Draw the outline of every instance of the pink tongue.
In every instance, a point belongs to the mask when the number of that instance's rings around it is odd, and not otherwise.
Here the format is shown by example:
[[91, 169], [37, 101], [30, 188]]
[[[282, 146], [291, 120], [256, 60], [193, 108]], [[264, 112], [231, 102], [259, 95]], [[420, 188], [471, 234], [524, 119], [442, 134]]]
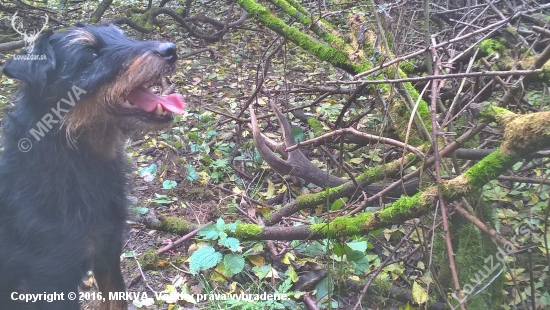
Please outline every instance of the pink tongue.
[[133, 104], [148, 112], [151, 112], [156, 109], [157, 105], [160, 104], [164, 110], [177, 114], [183, 114], [184, 110], [184, 104], [183, 97], [179, 94], [172, 94], [165, 97], [161, 97], [155, 94], [150, 90], [144, 87], [140, 87], [133, 90], [127, 95], [126, 99]]

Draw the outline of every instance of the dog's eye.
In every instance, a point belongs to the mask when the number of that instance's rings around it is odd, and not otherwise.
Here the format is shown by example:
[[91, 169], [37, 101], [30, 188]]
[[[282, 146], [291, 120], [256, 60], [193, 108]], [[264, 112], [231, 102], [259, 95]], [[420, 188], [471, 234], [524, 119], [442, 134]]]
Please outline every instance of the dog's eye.
[[94, 49], [96, 48], [90, 50], [89, 58], [89, 62], [91, 63], [98, 59], [100, 54], [98, 49]]

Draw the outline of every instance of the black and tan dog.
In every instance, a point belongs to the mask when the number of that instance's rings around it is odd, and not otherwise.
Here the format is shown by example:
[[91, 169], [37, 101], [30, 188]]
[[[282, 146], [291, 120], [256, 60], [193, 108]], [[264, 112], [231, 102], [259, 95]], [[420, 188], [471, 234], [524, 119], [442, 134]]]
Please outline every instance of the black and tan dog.
[[109, 300], [109, 292], [123, 292], [125, 288], [120, 269], [120, 258], [126, 226], [125, 167], [126, 158], [123, 148], [124, 141], [129, 134], [163, 128], [171, 124], [173, 113], [182, 114], [184, 106], [182, 96], [175, 94], [161, 98], [146, 88], [174, 69], [177, 58], [175, 46], [170, 43], [130, 40], [115, 26], [88, 26], [80, 24], [63, 32], [42, 34], [35, 43], [32, 54], [22, 51], [3, 66], [3, 73], [22, 82], [21, 88], [14, 100], [15, 108], [4, 119], [2, 152], [0, 158], [0, 309], [79, 309], [78, 286], [88, 270], [93, 270], [101, 295], [97, 309], [109, 310], [127, 309], [126, 302]]

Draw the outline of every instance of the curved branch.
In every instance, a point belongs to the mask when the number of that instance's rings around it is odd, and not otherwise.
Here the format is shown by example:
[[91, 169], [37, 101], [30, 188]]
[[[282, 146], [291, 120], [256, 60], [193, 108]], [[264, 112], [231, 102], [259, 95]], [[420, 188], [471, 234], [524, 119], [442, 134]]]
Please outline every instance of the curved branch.
[[381, 143], [386, 144], [392, 145], [406, 150], [412, 153], [421, 158], [424, 158], [424, 154], [419, 150], [411, 145], [407, 145], [404, 143], [397, 140], [379, 136], [364, 133], [357, 130], [353, 128], [342, 128], [344, 129], [339, 129], [309, 140], [300, 143], [290, 147], [285, 148], [287, 152], [289, 152], [296, 149], [301, 146], [308, 145], [321, 142], [321, 141], [326, 140], [335, 136], [350, 134], [355, 136], [365, 141], [369, 144]]
[[449, 181], [443, 181], [440, 185], [435, 185], [411, 197], [403, 197], [382, 210], [371, 213], [362, 213], [355, 217], [338, 217], [329, 223], [280, 228], [276, 227], [263, 227], [253, 224], [246, 224], [238, 225], [235, 234], [240, 240], [275, 240], [316, 239], [320, 238], [357, 235], [363, 235], [374, 230], [400, 224], [408, 220], [422, 216], [432, 211], [439, 197], [436, 193], [439, 189], [444, 197], [448, 198], [457, 199], [471, 193], [497, 177], [510, 168], [524, 155], [541, 150], [550, 144], [550, 112], [542, 112], [526, 115], [517, 115], [500, 108], [491, 107], [487, 113], [496, 113], [495, 118], [505, 125], [504, 139], [502, 148], [498, 149], [459, 176]]

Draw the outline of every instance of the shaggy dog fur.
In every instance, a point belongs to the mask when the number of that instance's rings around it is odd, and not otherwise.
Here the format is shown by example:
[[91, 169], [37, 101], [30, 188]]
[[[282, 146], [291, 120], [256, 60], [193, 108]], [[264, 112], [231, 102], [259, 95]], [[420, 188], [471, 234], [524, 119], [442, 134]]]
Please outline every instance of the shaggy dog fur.
[[[129, 134], [163, 128], [172, 123], [172, 113], [183, 113], [183, 102], [181, 96], [174, 94], [167, 97], [158, 97], [146, 88], [174, 69], [177, 57], [175, 46], [170, 43], [130, 40], [115, 26], [88, 26], [79, 24], [63, 32], [42, 34], [36, 42], [31, 54], [22, 51], [3, 66], [3, 73], [22, 82], [21, 90], [13, 100], [15, 107], [4, 119], [3, 148], [0, 159], [0, 309], [56, 309], [80, 309], [78, 287], [87, 272], [92, 269], [103, 299], [98, 301], [97, 309], [108, 310], [127, 309], [126, 302], [109, 300], [108, 293], [126, 291], [120, 269], [120, 258], [125, 230], [126, 210], [125, 188], [126, 160], [123, 144]], [[70, 293], [76, 293], [76, 299], [70, 300]], [[55, 297], [59, 300], [50, 302], [46, 299]]]

